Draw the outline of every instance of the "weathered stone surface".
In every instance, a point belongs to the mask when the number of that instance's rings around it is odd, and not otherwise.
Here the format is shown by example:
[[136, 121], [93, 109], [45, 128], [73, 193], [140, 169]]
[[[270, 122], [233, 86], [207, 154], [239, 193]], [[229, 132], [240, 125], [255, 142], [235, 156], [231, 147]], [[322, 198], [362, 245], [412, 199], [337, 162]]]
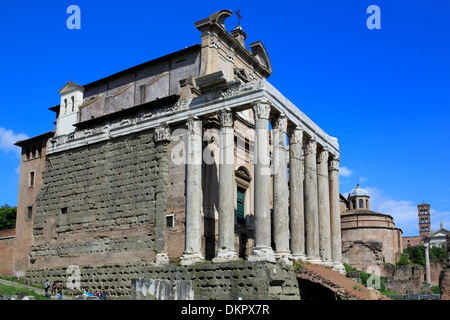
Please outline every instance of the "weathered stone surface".
[[[155, 259], [155, 254], [164, 250], [165, 228], [165, 215], [168, 184], [168, 144], [160, 142], [155, 145], [152, 130], [143, 132], [75, 149], [69, 152], [52, 154], [47, 157], [47, 166], [43, 173], [44, 183], [38, 196], [34, 227], [34, 243], [31, 254], [33, 268], [58, 266], [74, 264], [79, 265], [109, 263], [116, 261], [120, 263]], [[48, 222], [53, 223], [56, 231], [51, 237], [45, 236], [43, 232]]]

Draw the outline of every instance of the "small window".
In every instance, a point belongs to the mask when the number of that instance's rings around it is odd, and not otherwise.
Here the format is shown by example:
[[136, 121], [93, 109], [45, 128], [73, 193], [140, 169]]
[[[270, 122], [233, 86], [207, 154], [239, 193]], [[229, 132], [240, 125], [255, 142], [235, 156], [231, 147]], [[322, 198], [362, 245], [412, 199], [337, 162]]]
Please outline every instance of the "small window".
[[71, 97], [72, 103], [72, 107], [71, 111], [74, 112], [74, 104], [75, 106], [74, 96]]
[[363, 199], [359, 199], [359, 207], [360, 209], [364, 208], [364, 204]]
[[35, 173], [33, 170], [31, 173], [30, 171], [29, 183], [29, 187], [34, 187], [35, 177]]
[[65, 208], [61, 208], [61, 214], [67, 214], [68, 210], [67, 211], [67, 207], [63, 207]]
[[33, 214], [33, 206], [28, 206], [27, 209], [27, 218], [25, 219], [29, 220], [32, 220]]
[[172, 214], [168, 215], [166, 215], [166, 226], [169, 228], [174, 227], [174, 215]]
[[31, 154], [31, 147], [29, 146], [27, 146], [26, 151], [26, 159], [29, 160], [30, 160]]
[[245, 199], [245, 189], [239, 188], [237, 190], [237, 207], [236, 211], [237, 219], [238, 223], [244, 223], [245, 221], [245, 211], [244, 207]]
[[35, 158], [36, 156], [36, 144], [33, 144], [32, 147], [32, 158]]

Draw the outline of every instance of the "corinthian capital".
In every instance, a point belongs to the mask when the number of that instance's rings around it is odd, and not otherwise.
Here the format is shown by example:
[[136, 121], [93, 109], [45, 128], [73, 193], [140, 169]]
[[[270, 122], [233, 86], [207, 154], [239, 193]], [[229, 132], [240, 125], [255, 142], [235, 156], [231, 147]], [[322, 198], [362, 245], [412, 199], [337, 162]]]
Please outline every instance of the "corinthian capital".
[[303, 135], [303, 131], [301, 127], [300, 126], [296, 126], [290, 133], [289, 143], [291, 144], [295, 144], [297, 143], [302, 144]]
[[317, 145], [316, 140], [312, 139], [311, 139], [306, 143], [305, 150], [305, 155], [309, 155], [313, 154], [314, 156], [316, 153]]
[[166, 141], [170, 141], [171, 139], [171, 134], [170, 129], [167, 124], [163, 124], [155, 128], [154, 135], [155, 142]]
[[230, 109], [228, 108], [224, 108], [226, 109], [222, 109], [218, 112], [218, 116], [220, 121], [220, 126], [223, 127], [232, 127], [233, 123], [233, 115]]
[[188, 119], [186, 124], [190, 135], [201, 135], [201, 121], [197, 119], [199, 118], [194, 117]]
[[328, 162], [329, 154], [328, 150], [327, 148], [323, 148], [319, 154], [317, 161], [319, 163]]
[[271, 107], [270, 102], [266, 101], [255, 101], [253, 105], [253, 109], [255, 120], [258, 119], [269, 119]]
[[329, 171], [339, 171], [339, 161], [340, 161], [339, 157], [334, 157], [330, 160], [329, 165]]
[[287, 131], [287, 124], [288, 120], [285, 114], [282, 113], [275, 119], [274, 124], [274, 128], [277, 129], [282, 132], [286, 133]]

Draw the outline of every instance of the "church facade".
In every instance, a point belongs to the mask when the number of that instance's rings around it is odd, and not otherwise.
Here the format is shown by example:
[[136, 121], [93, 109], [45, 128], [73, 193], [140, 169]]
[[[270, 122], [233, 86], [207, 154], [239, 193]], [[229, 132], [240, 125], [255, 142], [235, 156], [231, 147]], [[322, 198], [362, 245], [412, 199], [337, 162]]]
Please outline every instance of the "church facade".
[[[60, 104], [49, 108], [56, 114], [55, 131], [16, 144], [23, 149], [17, 225], [17, 243], [23, 244], [20, 255], [15, 264], [15, 274], [39, 282], [47, 276], [65, 283], [70, 265], [82, 268], [82, 286], [108, 287], [113, 295], [129, 297], [131, 279], [148, 275], [148, 268], [170, 266], [189, 267], [208, 261], [214, 264], [234, 263], [242, 259], [251, 263], [269, 263], [289, 265], [295, 260], [327, 265], [342, 273], [340, 202], [338, 174], [339, 166], [339, 146], [336, 138], [329, 136], [267, 81], [272, 71], [267, 51], [260, 41], [245, 45], [246, 34], [240, 26], [228, 33], [223, 22], [232, 14], [229, 10], [222, 10], [194, 24], [201, 33], [201, 43], [82, 86], [70, 81], [60, 90]], [[27, 168], [31, 163], [27, 151], [38, 140], [43, 150], [32, 171]], [[30, 171], [38, 182], [32, 194], [27, 196]]]

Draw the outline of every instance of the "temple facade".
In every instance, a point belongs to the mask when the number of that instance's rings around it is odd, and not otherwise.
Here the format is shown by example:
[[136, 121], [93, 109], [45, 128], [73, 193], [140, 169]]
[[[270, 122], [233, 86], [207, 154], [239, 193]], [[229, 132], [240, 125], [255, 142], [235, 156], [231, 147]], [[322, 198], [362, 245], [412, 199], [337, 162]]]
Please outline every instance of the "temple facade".
[[[232, 14], [229, 10], [223, 10], [195, 23], [196, 28], [201, 32], [201, 43], [84, 85], [69, 82], [59, 91], [61, 103], [50, 108], [56, 115], [55, 130], [42, 137], [46, 142], [40, 166], [33, 169], [39, 181], [32, 198], [23, 198], [28, 186], [21, 184], [18, 199], [25, 199], [18, 212], [18, 229], [24, 220], [33, 237], [26, 240], [29, 253], [23, 253], [15, 271], [37, 281], [46, 276], [58, 276], [70, 266], [154, 266], [163, 267], [172, 263], [188, 267], [204, 261], [220, 264], [243, 259], [251, 263], [283, 263], [289, 265], [295, 260], [327, 265], [340, 272], [344, 271], [342, 260], [339, 182], [339, 146], [336, 138], [329, 136], [266, 80], [272, 72], [269, 56], [263, 44], [259, 41], [246, 45], [246, 35], [240, 25], [228, 33], [223, 22]], [[128, 290], [110, 278], [94, 284], [99, 287], [108, 283], [112, 291]], [[21, 167], [21, 178], [29, 176], [25, 149]], [[35, 139], [18, 142], [23, 148], [31, 144]], [[17, 233], [18, 243], [25, 236]]]

